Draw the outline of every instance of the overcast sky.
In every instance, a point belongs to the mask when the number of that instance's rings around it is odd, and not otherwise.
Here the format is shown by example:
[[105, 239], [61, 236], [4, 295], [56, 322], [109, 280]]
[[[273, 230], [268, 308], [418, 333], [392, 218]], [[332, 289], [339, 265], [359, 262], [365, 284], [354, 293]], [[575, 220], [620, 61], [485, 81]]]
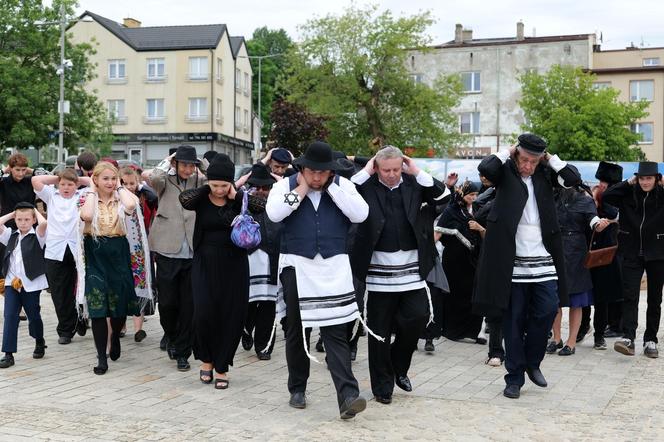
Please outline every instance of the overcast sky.
[[[523, 20], [527, 36], [532, 36], [534, 29], [537, 36], [591, 33], [603, 34], [603, 49], [623, 48], [633, 42], [636, 46], [653, 47], [664, 47], [664, 2], [641, 0], [562, 0], [554, 1], [536, 0], [526, 1], [504, 0], [485, 1], [473, 0], [456, 1], [444, 0], [385, 0], [373, 2], [383, 9], [390, 9], [396, 14], [412, 14], [422, 10], [431, 10], [438, 22], [428, 30], [435, 44], [453, 39], [455, 22], [473, 29], [474, 38], [508, 37], [516, 34], [516, 21]], [[346, 0], [329, 1], [321, 0], [276, 0], [266, 1], [252, 0], [230, 1], [208, 0], [79, 0], [79, 13], [88, 10], [118, 22], [128, 16], [139, 20], [146, 26], [222, 23], [227, 25], [232, 35], [242, 35], [249, 38], [256, 27], [283, 28], [297, 41], [297, 26], [316, 16], [339, 13], [351, 3]]]

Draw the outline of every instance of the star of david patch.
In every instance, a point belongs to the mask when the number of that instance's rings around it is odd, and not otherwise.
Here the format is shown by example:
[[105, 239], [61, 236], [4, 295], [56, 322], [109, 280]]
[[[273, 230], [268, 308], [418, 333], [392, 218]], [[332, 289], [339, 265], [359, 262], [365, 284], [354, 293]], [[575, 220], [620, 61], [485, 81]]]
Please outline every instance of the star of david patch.
[[299, 195], [294, 192], [290, 192], [285, 194], [285, 198], [284, 202], [290, 206], [292, 206], [299, 203]]

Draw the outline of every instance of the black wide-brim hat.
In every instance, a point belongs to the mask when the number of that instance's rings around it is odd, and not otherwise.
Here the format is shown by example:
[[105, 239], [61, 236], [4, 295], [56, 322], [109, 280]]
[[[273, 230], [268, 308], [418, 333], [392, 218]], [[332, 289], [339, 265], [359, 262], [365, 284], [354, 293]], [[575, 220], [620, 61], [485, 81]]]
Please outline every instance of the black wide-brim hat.
[[206, 174], [209, 181], [223, 181], [232, 183], [234, 182], [235, 168], [234, 164], [226, 154], [218, 153], [213, 159], [207, 169]]
[[540, 137], [534, 134], [528, 133], [524, 133], [518, 137], [518, 146], [532, 154], [539, 155], [543, 154], [547, 146], [546, 142]]
[[656, 176], [660, 174], [658, 167], [658, 163], [649, 161], [641, 162], [640, 161], [637, 172], [633, 175], [640, 176]]
[[173, 159], [176, 161], [183, 163], [200, 164], [200, 160], [197, 157], [196, 149], [192, 146], [186, 145], [182, 145], [177, 148], [175, 155]]
[[276, 179], [270, 174], [270, 171], [266, 165], [262, 163], [257, 163], [251, 166], [251, 174], [246, 182], [251, 186], [270, 186], [276, 183]]
[[608, 183], [612, 185], [622, 181], [623, 177], [623, 169], [620, 165], [603, 161], [600, 161], [598, 168], [594, 177], [600, 181]]
[[314, 170], [330, 170], [335, 171], [338, 166], [333, 156], [333, 152], [330, 145], [321, 141], [315, 141], [308, 146], [303, 156], [296, 159], [293, 163], [301, 168], [308, 168]]

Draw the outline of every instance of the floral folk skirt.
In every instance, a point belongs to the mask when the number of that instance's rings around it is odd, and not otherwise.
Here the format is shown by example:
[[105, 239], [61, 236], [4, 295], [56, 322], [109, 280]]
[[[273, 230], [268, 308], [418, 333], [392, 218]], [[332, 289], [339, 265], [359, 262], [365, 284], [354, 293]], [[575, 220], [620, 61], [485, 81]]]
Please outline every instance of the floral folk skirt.
[[111, 237], [100, 236], [95, 239], [90, 236], [85, 236], [84, 242], [85, 262], [85, 294], [90, 318], [98, 318], [111, 317], [116, 318], [139, 314], [139, 302], [134, 290], [133, 277], [131, 267], [130, 254], [128, 241], [125, 236]]

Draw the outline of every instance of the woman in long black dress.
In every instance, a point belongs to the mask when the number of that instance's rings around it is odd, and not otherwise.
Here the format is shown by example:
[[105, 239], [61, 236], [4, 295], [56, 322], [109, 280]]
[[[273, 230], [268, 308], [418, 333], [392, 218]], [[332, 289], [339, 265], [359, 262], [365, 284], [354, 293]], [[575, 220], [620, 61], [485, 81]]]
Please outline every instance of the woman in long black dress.
[[472, 215], [472, 204], [478, 194], [479, 185], [472, 182], [466, 181], [461, 188], [456, 200], [450, 203], [443, 213], [435, 230], [435, 239], [439, 239], [444, 246], [442, 265], [449, 283], [450, 293], [443, 297], [443, 315], [442, 332], [445, 337], [452, 340], [460, 340], [466, 338], [475, 339], [477, 343], [485, 344], [487, 340], [478, 338], [482, 323], [482, 317], [472, 313], [472, 297], [474, 277], [476, 268], [477, 251], [481, 241], [481, 236], [485, 229], [475, 221]]
[[200, 380], [207, 384], [213, 382], [213, 369], [217, 374], [214, 380], [215, 389], [226, 389], [229, 384], [227, 373], [231, 365], [241, 337], [244, 318], [247, 310], [249, 286], [249, 273], [247, 251], [238, 247], [230, 240], [232, 220], [240, 213], [243, 195], [242, 190], [236, 191], [233, 183], [234, 175], [234, 165], [226, 154], [217, 154], [207, 170], [208, 184], [199, 188], [188, 190], [180, 194], [180, 201], [185, 209], [197, 211], [194, 232], [194, 254], [192, 266], [192, 287], [194, 306], [194, 340], [193, 349], [195, 358], [201, 361]]

